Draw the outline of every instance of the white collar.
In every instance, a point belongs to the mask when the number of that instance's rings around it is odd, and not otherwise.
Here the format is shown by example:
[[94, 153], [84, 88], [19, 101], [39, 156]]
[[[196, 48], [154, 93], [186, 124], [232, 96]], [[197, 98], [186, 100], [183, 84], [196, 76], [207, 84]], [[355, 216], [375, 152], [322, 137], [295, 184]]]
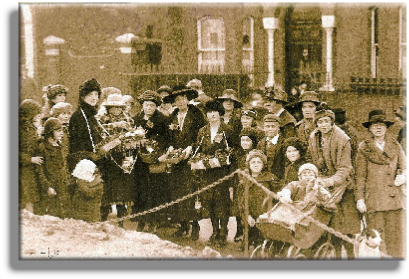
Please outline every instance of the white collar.
[[382, 151], [384, 150], [385, 145], [385, 141], [381, 143], [379, 143], [375, 141], [377, 147]]
[[271, 138], [267, 137], [266, 141], [269, 141], [275, 145], [277, 144], [279, 138], [279, 134], [278, 133], [275, 137]]

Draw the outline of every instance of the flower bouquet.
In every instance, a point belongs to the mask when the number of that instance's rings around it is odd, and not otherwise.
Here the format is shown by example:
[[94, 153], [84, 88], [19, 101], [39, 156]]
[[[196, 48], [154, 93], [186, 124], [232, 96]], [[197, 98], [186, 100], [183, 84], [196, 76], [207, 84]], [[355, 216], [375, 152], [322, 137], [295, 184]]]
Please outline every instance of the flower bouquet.
[[203, 169], [216, 168], [226, 166], [231, 164], [230, 157], [232, 150], [231, 148], [227, 148], [226, 150], [221, 150], [223, 149], [216, 150], [215, 154], [213, 155], [206, 155], [202, 153], [198, 153], [189, 160], [190, 165], [192, 170], [198, 170]]
[[154, 140], [150, 139], [146, 139], [141, 142], [139, 152], [138, 150], [138, 155], [139, 155], [143, 162], [150, 164], [156, 163], [158, 162], [159, 154], [159, 150], [158, 143]]

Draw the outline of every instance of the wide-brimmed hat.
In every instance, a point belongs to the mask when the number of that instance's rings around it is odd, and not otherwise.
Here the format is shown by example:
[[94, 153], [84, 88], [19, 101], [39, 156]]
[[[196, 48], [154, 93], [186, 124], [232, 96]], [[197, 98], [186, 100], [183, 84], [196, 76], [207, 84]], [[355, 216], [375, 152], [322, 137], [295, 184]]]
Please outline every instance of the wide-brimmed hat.
[[224, 115], [225, 111], [224, 107], [223, 106], [220, 102], [213, 100], [211, 101], [210, 101], [205, 104], [204, 111], [205, 115], [208, 112], [213, 111], [218, 111], [220, 116]]
[[107, 101], [105, 105], [105, 107], [122, 107], [126, 106], [125, 102], [122, 100], [122, 96], [121, 94], [113, 93], [108, 96]]
[[189, 101], [198, 97], [198, 93], [195, 89], [188, 87], [184, 85], [179, 85], [174, 87], [173, 86], [172, 92], [171, 94], [163, 98], [162, 101], [165, 103], [174, 103], [176, 97], [180, 95], [185, 95]]
[[361, 124], [365, 127], [368, 128], [373, 124], [376, 123], [382, 123], [386, 124], [387, 127], [389, 127], [394, 124], [394, 122], [388, 121], [386, 119], [386, 115], [384, 111], [382, 110], [371, 110], [373, 111], [369, 112], [368, 121]]
[[57, 95], [62, 94], [67, 95], [67, 94], [69, 90], [66, 86], [62, 85], [48, 85], [47, 92], [47, 98], [50, 100], [54, 99]]
[[280, 102], [285, 104], [288, 103], [288, 97], [287, 93], [279, 88], [271, 87], [266, 87], [265, 90], [265, 97], [266, 99], [271, 101], [272, 100]]
[[189, 81], [186, 86], [198, 90], [202, 89], [202, 82], [200, 80], [196, 79], [193, 79]]
[[60, 120], [56, 118], [52, 117], [51, 117], [47, 119], [44, 124], [44, 129], [42, 134], [43, 136], [47, 136], [51, 134], [53, 131], [57, 130], [62, 129], [62, 124]]
[[138, 97], [138, 101], [142, 104], [146, 101], [150, 101], [154, 102], [157, 106], [160, 106], [162, 102], [161, 99], [160, 95], [155, 91], [151, 90], [147, 90]]
[[115, 87], [105, 87], [107, 88], [102, 88], [101, 91], [102, 98], [106, 99], [109, 95], [114, 94], [119, 94], [123, 95], [122, 94], [121, 90]]
[[169, 94], [173, 93], [172, 92], [172, 88], [170, 86], [166, 85], [163, 85], [157, 89], [156, 92], [159, 94], [163, 92], [167, 92]]
[[234, 105], [235, 108], [239, 108], [243, 107], [243, 103], [236, 97], [237, 93], [235, 90], [231, 89], [227, 89], [225, 90], [224, 90], [221, 96], [216, 98], [217, 101], [223, 102], [227, 100], [233, 101]]

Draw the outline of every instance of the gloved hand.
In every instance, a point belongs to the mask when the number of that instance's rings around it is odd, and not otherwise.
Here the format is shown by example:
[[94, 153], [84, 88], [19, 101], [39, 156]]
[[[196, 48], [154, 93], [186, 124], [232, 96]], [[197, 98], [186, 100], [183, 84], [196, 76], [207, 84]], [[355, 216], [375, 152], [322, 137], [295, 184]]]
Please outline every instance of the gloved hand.
[[358, 201], [357, 199], [357, 210], [361, 213], [365, 213], [367, 210], [365, 202], [363, 199], [359, 199]]
[[406, 179], [405, 175], [399, 174], [401, 175], [396, 175], [396, 177], [394, 183], [395, 186], [399, 186], [403, 185], [406, 181]]
[[255, 221], [252, 216], [248, 215], [248, 223], [250, 227], [254, 227], [255, 223]]
[[38, 165], [42, 165], [43, 163], [43, 157], [38, 156], [36, 157], [31, 157], [31, 162]]
[[287, 189], [283, 189], [283, 190], [277, 193], [277, 198], [278, 196], [279, 201], [285, 204], [292, 203], [291, 196], [291, 191]]

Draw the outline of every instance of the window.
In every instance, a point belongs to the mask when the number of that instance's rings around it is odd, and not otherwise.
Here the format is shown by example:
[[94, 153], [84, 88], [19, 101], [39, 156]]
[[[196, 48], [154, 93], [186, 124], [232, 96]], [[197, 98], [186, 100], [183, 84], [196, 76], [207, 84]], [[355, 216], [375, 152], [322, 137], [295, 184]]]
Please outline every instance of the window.
[[378, 29], [379, 31], [378, 24], [378, 8], [373, 6], [370, 10], [371, 14], [371, 75], [372, 79], [377, 77], [377, 73], [378, 53], [379, 49], [378, 40]]
[[399, 53], [399, 70], [404, 80], [406, 77], [406, 31], [407, 33], [406, 24], [406, 7], [401, 7], [399, 10], [399, 48], [400, 46]]
[[242, 41], [243, 46], [242, 51], [243, 51], [242, 58], [242, 72], [248, 74], [251, 81], [251, 85], [252, 85], [254, 78], [254, 73], [253, 75], [254, 69], [254, 19], [250, 17], [248, 17], [243, 20], [243, 43]]
[[199, 52], [198, 61], [198, 65], [199, 73], [224, 73], [225, 57], [225, 33], [224, 22], [222, 18], [214, 18], [207, 16], [198, 21], [198, 48]]

